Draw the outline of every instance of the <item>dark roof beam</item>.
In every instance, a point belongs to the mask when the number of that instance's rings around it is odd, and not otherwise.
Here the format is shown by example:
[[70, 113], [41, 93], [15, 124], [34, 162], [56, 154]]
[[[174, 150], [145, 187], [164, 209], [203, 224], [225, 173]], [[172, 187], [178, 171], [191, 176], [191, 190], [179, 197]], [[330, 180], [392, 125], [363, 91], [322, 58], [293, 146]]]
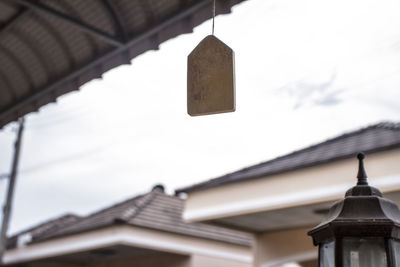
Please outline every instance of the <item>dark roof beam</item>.
[[[82, 20], [82, 17], [73, 5], [67, 1], [59, 1], [58, 4], [60, 6], [70, 14], [71, 14], [77, 18]], [[97, 57], [99, 53], [99, 49], [98, 45], [95, 41], [93, 36], [91, 35], [83, 35], [87, 41], [89, 46], [91, 47], [93, 57]]]
[[[63, 77], [49, 84], [43, 88], [32, 94], [26, 97], [19, 102], [4, 109], [0, 111], [0, 121], [9, 114], [17, 111], [27, 104], [30, 103], [51, 92], [67, 81], [77, 78], [80, 74], [93, 68], [107, 60], [111, 59], [121, 53], [125, 52], [132, 46], [156, 34], [160, 31], [172, 24], [187, 17], [208, 5], [213, 1], [211, 0], [204, 0], [178, 13], [174, 16], [157, 25], [145, 32], [137, 36], [130, 40], [122, 46], [115, 49], [101, 56], [87, 64], [81, 67], [76, 69], [70, 73]], [[22, 0], [15, 0], [20, 1]]]
[[29, 10], [25, 8], [23, 8], [15, 14], [6, 24], [1, 26], [0, 29], [0, 34], [6, 31], [14, 26], [18, 21], [24, 17], [29, 14]]
[[117, 37], [121, 40], [126, 41], [127, 39], [126, 33], [124, 29], [123, 24], [120, 17], [116, 12], [116, 11], [113, 7], [111, 2], [107, 0], [101, 0], [99, 1], [103, 4], [102, 5], [107, 12], [114, 25], [116, 31]]
[[18, 3], [35, 11], [44, 13], [45, 14], [50, 15], [66, 22], [80, 30], [88, 34], [92, 35], [101, 39], [111, 45], [119, 47], [123, 46], [123, 42], [115, 37], [110, 35], [109, 34], [87, 24], [75, 18], [69, 16], [65, 14], [38, 2], [34, 2], [26, 0], [14, 0]]

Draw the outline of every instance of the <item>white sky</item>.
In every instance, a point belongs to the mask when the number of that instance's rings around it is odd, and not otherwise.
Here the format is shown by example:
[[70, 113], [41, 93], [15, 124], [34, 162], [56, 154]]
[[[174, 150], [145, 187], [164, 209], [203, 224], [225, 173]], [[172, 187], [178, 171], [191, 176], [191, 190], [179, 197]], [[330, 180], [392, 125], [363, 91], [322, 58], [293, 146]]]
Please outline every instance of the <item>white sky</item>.
[[[186, 34], [162, 44], [159, 51], [150, 51], [134, 59], [132, 65], [119, 67], [105, 74], [103, 79], [93, 81], [85, 85], [80, 92], [74, 92], [60, 98], [57, 104], [47, 105], [38, 113], [27, 116], [20, 168], [10, 231], [14, 232], [67, 212], [71, 212], [83, 215], [94, 210], [147, 191], [156, 183], [163, 183], [170, 193], [177, 188], [206, 180], [316, 143], [341, 133], [384, 120], [400, 121], [400, 15], [400, 0], [249, 0], [233, 8], [233, 14], [216, 17], [216, 36], [233, 48], [236, 56], [237, 111], [233, 113], [190, 118], [186, 113], [186, 56], [212, 29], [209, 21], [196, 28], [193, 34]], [[8, 173], [10, 168], [15, 125], [11, 124], [0, 132], [0, 173]], [[3, 179], [0, 183], [0, 193], [3, 197], [6, 183]]]

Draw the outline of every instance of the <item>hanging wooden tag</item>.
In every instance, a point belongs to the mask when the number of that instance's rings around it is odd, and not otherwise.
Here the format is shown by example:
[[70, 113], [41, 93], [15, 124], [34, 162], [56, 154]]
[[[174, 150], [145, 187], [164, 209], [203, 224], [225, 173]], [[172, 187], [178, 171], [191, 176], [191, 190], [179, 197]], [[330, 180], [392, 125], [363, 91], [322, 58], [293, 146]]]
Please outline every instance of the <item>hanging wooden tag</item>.
[[189, 54], [188, 59], [187, 88], [187, 106], [188, 114], [193, 116], [222, 113], [235, 111], [235, 84], [234, 61], [234, 51], [229, 47], [213, 35], [209, 35], [199, 43], [197, 47]]

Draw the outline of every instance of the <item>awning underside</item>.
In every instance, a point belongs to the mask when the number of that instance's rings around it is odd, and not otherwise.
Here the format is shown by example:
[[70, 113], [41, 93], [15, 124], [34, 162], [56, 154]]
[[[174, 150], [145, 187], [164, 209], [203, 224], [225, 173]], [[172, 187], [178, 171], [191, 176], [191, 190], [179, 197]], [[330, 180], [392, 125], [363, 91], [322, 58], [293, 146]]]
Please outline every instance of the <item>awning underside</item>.
[[[212, 13], [212, 0], [71, 0], [0, 0], [0, 128], [10, 122], [51, 102], [55, 102], [58, 97], [68, 92], [79, 89], [81, 85], [95, 78], [100, 78], [103, 73], [117, 66], [130, 63], [131, 59], [149, 50], [158, 49], [159, 44], [180, 34], [192, 32], [193, 28], [211, 17]], [[217, 2], [216, 14], [229, 13], [232, 6], [244, 0], [222, 0]]]

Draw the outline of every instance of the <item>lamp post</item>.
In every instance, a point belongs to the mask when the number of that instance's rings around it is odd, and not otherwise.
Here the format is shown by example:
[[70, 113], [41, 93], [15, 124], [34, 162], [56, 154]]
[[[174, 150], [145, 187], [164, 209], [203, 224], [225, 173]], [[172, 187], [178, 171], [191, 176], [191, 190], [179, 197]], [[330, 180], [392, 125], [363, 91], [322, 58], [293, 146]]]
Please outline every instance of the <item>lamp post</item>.
[[368, 185], [367, 178], [363, 161], [365, 155], [361, 153], [357, 156], [359, 160], [358, 180], [357, 185], [353, 187], [346, 192], [345, 198], [337, 202], [331, 207], [325, 220], [308, 233], [313, 239], [314, 245], [319, 246], [319, 267], [400, 267], [400, 212], [395, 203], [382, 197], [382, 193], [377, 189]]

